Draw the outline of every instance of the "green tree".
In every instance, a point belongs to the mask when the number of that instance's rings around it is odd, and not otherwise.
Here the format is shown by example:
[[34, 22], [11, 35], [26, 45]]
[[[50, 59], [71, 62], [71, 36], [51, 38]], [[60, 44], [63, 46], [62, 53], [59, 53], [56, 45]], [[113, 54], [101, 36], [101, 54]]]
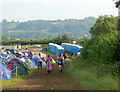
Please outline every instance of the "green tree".
[[52, 42], [60, 45], [61, 43], [61, 39], [59, 34], [58, 37], [56, 37], [50, 40], [52, 41]]
[[[118, 16], [118, 30], [117, 28], [118, 32], [118, 37], [119, 41], [118, 39], [118, 44], [116, 48], [116, 57], [117, 61], [120, 61], [120, 53], [119, 55], [120, 49], [120, 16]], [[119, 0], [114, 4], [116, 4], [116, 8], [119, 8], [120, 4], [120, 0]], [[119, 13], [118, 15], [120, 15]]]
[[116, 4], [116, 8], [118, 8], [120, 4], [120, 1], [119, 0], [114, 4]]
[[64, 42], [69, 42], [70, 40], [70, 38], [66, 35], [68, 34], [64, 34], [63, 36], [62, 34], [61, 41]]
[[117, 29], [117, 26], [115, 24], [118, 22], [116, 20], [118, 19], [112, 16], [108, 17], [109, 16], [100, 16], [97, 20], [95, 24], [95, 25], [92, 26], [90, 30], [90, 32], [92, 35], [93, 36], [98, 36], [98, 35], [106, 33], [111, 32], [116, 29]]

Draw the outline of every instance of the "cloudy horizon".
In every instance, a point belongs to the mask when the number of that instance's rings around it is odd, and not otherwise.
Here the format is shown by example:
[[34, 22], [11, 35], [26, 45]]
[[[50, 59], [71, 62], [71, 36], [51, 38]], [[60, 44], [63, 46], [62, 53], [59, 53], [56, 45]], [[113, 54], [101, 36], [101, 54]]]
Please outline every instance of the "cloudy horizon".
[[0, 19], [5, 19], [9, 21], [15, 20], [13, 21], [18, 21], [23, 22], [21, 21], [38, 20], [53, 20], [62, 19], [60, 20], [69, 19], [83, 19], [87, 17], [93, 17], [97, 18], [102, 15], [110, 15], [117, 16], [118, 14], [118, 10], [115, 6], [114, 2], [111, 0], [91, 0], [93, 1], [87, 0], [53, 0], [18, 0], [2, 0], [2, 2], [0, 6], [1, 9], [0, 14], [1, 15]]

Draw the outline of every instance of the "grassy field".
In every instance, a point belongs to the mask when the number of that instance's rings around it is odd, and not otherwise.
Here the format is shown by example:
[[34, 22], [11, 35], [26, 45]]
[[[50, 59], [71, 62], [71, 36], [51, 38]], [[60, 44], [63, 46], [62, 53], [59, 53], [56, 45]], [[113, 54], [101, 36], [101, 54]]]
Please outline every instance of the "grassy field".
[[17, 79], [16, 76], [12, 76], [14, 77], [8, 80], [2, 80], [2, 88], [5, 89], [5, 88], [14, 84], [21, 81], [21, 80], [26, 78], [30, 76], [36, 69], [30, 69], [32, 70], [28, 71], [28, 75], [18, 75]]
[[56, 54], [50, 51], [39, 51], [42, 53], [47, 54], [51, 54], [55, 55]]
[[76, 81], [78, 83], [82, 86], [84, 90], [118, 90], [118, 76], [112, 76], [114, 75], [109, 72], [109, 69], [113, 70], [115, 69], [112, 69], [111, 65], [106, 65], [99, 63], [92, 62], [85, 60], [81, 59], [80, 57], [76, 57], [73, 61], [74, 62], [71, 62], [69, 67], [68, 67], [67, 71]]

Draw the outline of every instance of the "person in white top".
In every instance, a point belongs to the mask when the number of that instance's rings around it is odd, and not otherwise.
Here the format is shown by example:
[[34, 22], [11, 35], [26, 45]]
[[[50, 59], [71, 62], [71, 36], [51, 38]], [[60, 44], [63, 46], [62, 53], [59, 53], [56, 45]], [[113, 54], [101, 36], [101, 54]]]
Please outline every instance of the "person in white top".
[[38, 68], [39, 70], [39, 65], [40, 65], [42, 69], [42, 58], [40, 53], [39, 52], [38, 59]]
[[80, 51], [78, 51], [77, 56], [80, 56]]

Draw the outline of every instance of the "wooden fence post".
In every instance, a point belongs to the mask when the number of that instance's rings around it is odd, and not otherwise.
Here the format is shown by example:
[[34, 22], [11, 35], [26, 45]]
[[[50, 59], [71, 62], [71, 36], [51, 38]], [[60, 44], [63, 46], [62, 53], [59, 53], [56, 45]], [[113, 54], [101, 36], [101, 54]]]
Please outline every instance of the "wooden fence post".
[[17, 65], [16, 67], [16, 79], [17, 77]]

